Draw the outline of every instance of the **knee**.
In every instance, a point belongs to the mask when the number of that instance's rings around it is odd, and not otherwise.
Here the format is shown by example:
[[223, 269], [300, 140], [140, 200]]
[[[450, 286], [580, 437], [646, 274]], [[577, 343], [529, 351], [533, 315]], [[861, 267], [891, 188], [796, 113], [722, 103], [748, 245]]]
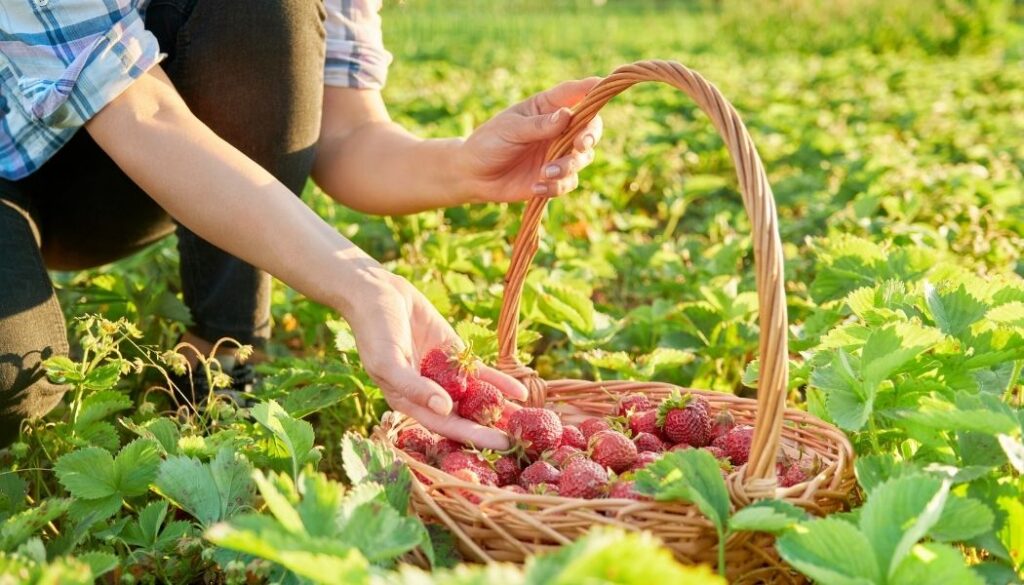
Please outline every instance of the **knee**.
[[31, 351], [23, 354], [11, 353], [0, 354], [0, 447], [8, 445], [17, 439], [22, 421], [42, 417], [58, 405], [67, 389], [66, 385], [54, 384], [47, 378], [43, 361], [54, 356], [67, 354], [48, 347], [40, 351]]

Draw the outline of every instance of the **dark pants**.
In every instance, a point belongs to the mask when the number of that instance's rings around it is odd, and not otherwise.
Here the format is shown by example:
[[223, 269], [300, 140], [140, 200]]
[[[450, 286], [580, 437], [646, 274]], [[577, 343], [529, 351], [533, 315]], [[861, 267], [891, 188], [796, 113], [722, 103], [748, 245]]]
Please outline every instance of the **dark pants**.
[[[107, 157], [83, 129], [60, 151], [33, 175], [15, 182], [0, 180], [0, 446], [16, 438], [21, 419], [43, 415], [58, 403], [66, 388], [49, 383], [39, 363], [45, 358], [68, 353], [66, 326], [46, 269], [75, 270], [104, 264], [132, 254], [176, 230], [178, 236], [183, 296], [193, 315], [192, 333], [211, 341], [228, 336], [245, 343], [261, 343], [269, 333], [269, 276], [211, 245], [175, 222]], [[311, 170], [319, 131], [322, 102], [325, 37], [322, 0], [153, 0], [146, 12], [146, 24], [169, 57], [161, 64], [194, 114], [219, 135], [262, 166], [296, 194], [300, 193]]]

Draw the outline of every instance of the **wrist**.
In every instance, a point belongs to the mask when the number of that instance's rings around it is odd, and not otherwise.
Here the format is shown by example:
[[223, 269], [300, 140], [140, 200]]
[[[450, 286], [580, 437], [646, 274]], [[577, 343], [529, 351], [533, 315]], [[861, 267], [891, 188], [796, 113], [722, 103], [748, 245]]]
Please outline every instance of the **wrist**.
[[449, 207], [480, 203], [485, 200], [481, 182], [473, 171], [474, 156], [466, 140], [460, 138], [456, 139], [445, 140], [443, 159], [444, 176], [447, 183], [448, 198], [450, 202]]

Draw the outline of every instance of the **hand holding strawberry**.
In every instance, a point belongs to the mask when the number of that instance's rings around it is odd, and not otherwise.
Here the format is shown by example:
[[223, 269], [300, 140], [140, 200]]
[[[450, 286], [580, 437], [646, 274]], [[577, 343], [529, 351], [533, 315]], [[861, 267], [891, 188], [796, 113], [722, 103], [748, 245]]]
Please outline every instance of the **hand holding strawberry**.
[[[421, 374], [419, 367], [422, 360], [435, 348], [451, 348], [458, 353], [463, 352], [463, 344], [449, 324], [416, 288], [404, 279], [376, 266], [371, 266], [362, 272], [365, 279], [351, 285], [359, 291], [360, 305], [343, 312], [352, 329], [363, 365], [370, 376], [381, 388], [385, 398], [391, 407], [412, 417], [429, 430], [477, 447], [503, 450], [509, 447], [507, 436], [500, 431], [454, 415], [453, 397], [439, 384]], [[474, 362], [475, 377], [498, 389], [502, 395], [519, 400], [526, 400], [526, 389], [510, 376]]]

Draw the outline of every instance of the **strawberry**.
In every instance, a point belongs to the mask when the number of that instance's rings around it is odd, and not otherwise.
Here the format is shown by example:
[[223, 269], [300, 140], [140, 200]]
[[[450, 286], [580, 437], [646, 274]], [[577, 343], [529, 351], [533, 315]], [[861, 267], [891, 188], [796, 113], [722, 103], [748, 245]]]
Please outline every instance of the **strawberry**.
[[555, 465], [560, 468], [564, 468], [570, 461], [576, 458], [585, 458], [586, 456], [582, 450], [570, 445], [562, 444], [553, 451], [548, 452], [547, 458]]
[[422, 427], [410, 427], [400, 431], [397, 436], [396, 445], [398, 448], [408, 453], [417, 452], [415, 453], [428, 454], [434, 447], [438, 438], [434, 434]]
[[464, 470], [468, 470], [474, 472], [478, 478], [480, 483], [484, 485], [496, 485], [498, 481], [498, 477], [494, 470], [490, 467], [486, 461], [477, 454], [466, 451], [457, 451], [447, 455], [442, 461], [440, 468], [444, 471], [450, 474], [455, 475], [457, 471]]
[[641, 433], [658, 434], [660, 431], [657, 424], [657, 409], [650, 409], [644, 411], [631, 413], [628, 417], [628, 424], [634, 436], [638, 435]]
[[596, 433], [601, 431], [608, 430], [611, 428], [610, 424], [605, 420], [596, 418], [592, 418], [584, 421], [578, 426], [587, 441]]
[[[409, 457], [421, 463], [428, 464], [427, 456], [422, 453], [415, 451], [407, 452]], [[430, 483], [427, 477], [423, 475], [418, 471], [413, 470], [414, 475], [423, 483]]]
[[519, 494], [528, 494], [527, 490], [517, 484], [510, 484], [502, 486], [502, 490], [503, 489]]
[[776, 471], [778, 478], [779, 486], [786, 488], [791, 487], [808, 480], [809, 476], [798, 464], [794, 463], [786, 466], [780, 463], [776, 467]]
[[433, 348], [424, 356], [420, 363], [420, 373], [438, 384], [448, 392], [453, 401], [457, 402], [462, 399], [466, 391], [468, 379], [475, 371], [475, 358], [469, 350], [460, 351], [449, 345]]
[[616, 410], [617, 416], [625, 417], [634, 412], [640, 412], [649, 410], [654, 407], [646, 395], [638, 393], [631, 393], [623, 396], [618, 400]]
[[648, 498], [636, 491], [634, 481], [630, 480], [618, 480], [611, 484], [608, 497], [618, 499], [630, 499], [640, 501], [647, 500]]
[[711, 445], [719, 448], [723, 450], [725, 449], [726, 437], [727, 433], [716, 438], [712, 441]]
[[426, 454], [439, 464], [448, 454], [462, 450], [464, 446], [459, 442], [449, 438], [442, 438], [436, 442], [431, 451]]
[[661, 452], [665, 450], [665, 446], [661, 439], [653, 434], [645, 432], [643, 432], [636, 435], [633, 440], [638, 452], [650, 451], [651, 452]]
[[669, 449], [671, 451], [683, 450], [692, 449], [693, 447], [687, 443], [682, 443], [682, 442], [671, 446]]
[[511, 412], [511, 411], [506, 410], [497, 421], [493, 424], [494, 428], [498, 429], [507, 433], [508, 429], [508, 424]]
[[563, 472], [558, 482], [558, 494], [565, 497], [592, 499], [603, 495], [607, 487], [608, 481], [608, 475], [603, 466], [589, 459], [576, 459], [569, 464]]
[[637, 447], [626, 436], [616, 431], [609, 430], [598, 432], [592, 436], [589, 443], [589, 449], [593, 460], [599, 464], [617, 473], [623, 472], [633, 464], [637, 456]]
[[726, 451], [722, 448], [714, 445], [710, 445], [702, 448], [712, 454], [716, 459], [724, 459], [728, 457]]
[[519, 475], [521, 470], [518, 461], [513, 457], [508, 455], [504, 455], [493, 461], [493, 467], [497, 475], [498, 479], [497, 485], [504, 486], [517, 483]]
[[579, 428], [573, 425], [563, 425], [563, 430], [560, 444], [563, 446], [571, 446], [580, 449], [585, 449], [587, 444], [586, 438], [580, 430]]
[[644, 452], [640, 452], [633, 464], [628, 471], [637, 471], [658, 460], [662, 454], [660, 453], [646, 451]]
[[[458, 479], [476, 485], [484, 485], [476, 469], [466, 468], [460, 468], [451, 473]], [[471, 502], [477, 504], [481, 502], [481, 498], [473, 491], [460, 489], [458, 493]]]
[[553, 484], [558, 482], [562, 472], [550, 464], [545, 461], [537, 461], [526, 467], [519, 476], [519, 485], [529, 490], [534, 486], [538, 484], [551, 483]]
[[720, 437], [725, 435], [736, 426], [735, 420], [731, 413], [727, 408], [718, 414], [713, 421], [712, 425], [711, 434], [712, 441], [716, 440]]
[[711, 424], [706, 401], [699, 397], [689, 393], [684, 396], [680, 395], [678, 391], [673, 391], [672, 395], [660, 404], [658, 411], [658, 426], [667, 437], [675, 443], [684, 442], [694, 447], [699, 447], [709, 444], [711, 440]]
[[528, 493], [538, 495], [547, 495], [558, 494], [558, 487], [557, 483], [539, 483], [532, 486], [528, 489]]
[[508, 433], [515, 448], [533, 460], [546, 450], [557, 448], [563, 432], [561, 421], [554, 412], [541, 408], [523, 408], [514, 412], [509, 418]]
[[485, 426], [491, 426], [501, 418], [504, 410], [504, 399], [500, 391], [493, 384], [474, 378], [469, 378], [463, 398], [458, 403], [457, 411], [459, 416], [473, 421]]
[[724, 436], [723, 449], [733, 465], [739, 466], [748, 462], [754, 428], [748, 425], [741, 425], [735, 427]]

